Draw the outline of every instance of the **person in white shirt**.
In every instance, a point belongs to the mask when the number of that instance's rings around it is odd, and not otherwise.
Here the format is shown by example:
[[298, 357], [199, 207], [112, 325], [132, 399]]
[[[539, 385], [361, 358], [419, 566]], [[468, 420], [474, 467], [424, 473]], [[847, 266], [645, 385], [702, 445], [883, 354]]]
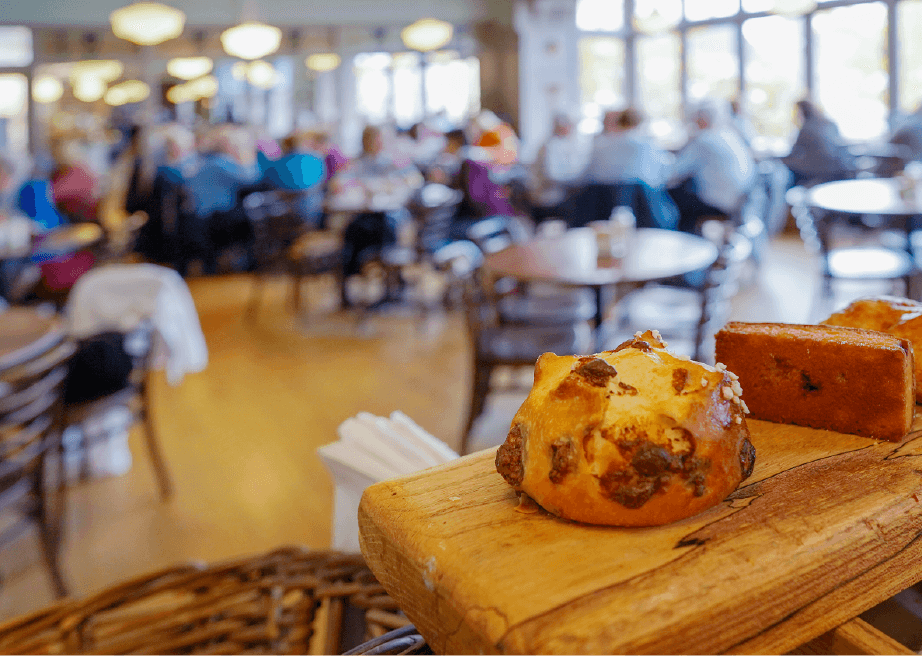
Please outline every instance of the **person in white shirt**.
[[701, 103], [694, 112], [693, 119], [697, 131], [677, 156], [669, 176], [669, 192], [679, 209], [680, 215], [678, 230], [695, 233], [700, 219], [705, 216], [730, 216], [741, 206], [754, 183], [756, 175], [756, 166], [750, 151], [737, 131], [730, 125], [728, 103], [718, 100], [709, 100]]
[[587, 164], [588, 146], [585, 139], [575, 131], [573, 123], [567, 115], [560, 114], [554, 117], [552, 134], [539, 150], [532, 167], [530, 196], [533, 204], [544, 211], [551, 211], [565, 201], [572, 189], [579, 181]]
[[584, 182], [588, 184], [610, 184], [635, 181], [640, 181], [652, 188], [663, 187], [673, 157], [639, 129], [643, 121], [643, 115], [636, 109], [629, 108], [622, 111], [610, 111], [605, 114], [603, 121], [603, 130], [594, 140], [590, 157], [584, 176]]

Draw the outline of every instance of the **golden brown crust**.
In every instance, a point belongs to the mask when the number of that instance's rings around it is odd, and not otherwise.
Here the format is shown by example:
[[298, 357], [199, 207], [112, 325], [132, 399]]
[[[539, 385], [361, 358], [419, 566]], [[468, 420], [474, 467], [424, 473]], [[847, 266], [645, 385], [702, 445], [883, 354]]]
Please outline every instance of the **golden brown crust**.
[[922, 311], [922, 305], [911, 300], [903, 298], [888, 296], [876, 296], [856, 300], [844, 309], [832, 315], [820, 323], [826, 325], [861, 328], [886, 332], [891, 327], [900, 321], [907, 312], [917, 312]]
[[749, 439], [739, 384], [730, 372], [675, 357], [665, 351], [657, 333], [647, 332], [610, 351], [587, 357], [544, 355], [537, 362], [533, 389], [515, 416], [507, 441], [497, 454], [497, 467], [509, 483], [537, 501], [544, 509], [568, 519], [587, 523], [627, 526], [654, 526], [691, 516], [719, 503], [752, 471], [755, 453]]
[[754, 418], [824, 429], [898, 442], [909, 432], [914, 412], [915, 386], [912, 348], [908, 341], [882, 332], [847, 327], [731, 322], [716, 334], [716, 356], [737, 374], [746, 392], [746, 402]]
[[876, 296], [857, 300], [843, 310], [832, 315], [820, 323], [828, 325], [846, 326], [881, 331], [909, 340], [913, 345], [915, 365], [914, 373], [916, 384], [916, 402], [922, 402], [922, 303], [903, 298], [888, 296]]

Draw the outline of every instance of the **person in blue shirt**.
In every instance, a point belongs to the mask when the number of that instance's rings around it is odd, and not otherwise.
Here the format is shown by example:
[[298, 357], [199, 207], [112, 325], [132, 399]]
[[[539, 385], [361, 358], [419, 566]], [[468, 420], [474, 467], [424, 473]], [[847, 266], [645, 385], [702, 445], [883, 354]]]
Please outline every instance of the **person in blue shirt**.
[[320, 222], [323, 211], [323, 184], [326, 178], [326, 168], [322, 154], [312, 149], [311, 138], [305, 135], [291, 135], [282, 141], [283, 156], [276, 160], [267, 162], [263, 170], [263, 181], [273, 189], [305, 192], [300, 197], [299, 208], [301, 217], [307, 224], [316, 225]]
[[50, 230], [63, 224], [64, 220], [54, 205], [52, 198], [51, 185], [47, 179], [34, 178], [25, 182], [19, 190], [17, 205], [19, 211], [28, 216], [45, 231]]
[[[259, 175], [255, 148], [252, 138], [241, 128], [233, 126], [224, 126], [217, 129], [200, 160], [200, 165], [194, 174], [189, 178], [185, 187], [187, 193], [191, 211], [199, 221], [207, 222], [209, 238], [215, 253], [233, 245], [242, 245], [246, 251], [245, 269], [253, 265], [252, 253], [253, 237], [252, 229], [239, 201], [242, 191], [257, 182]], [[212, 273], [215, 267], [215, 261], [206, 262], [206, 273]]]

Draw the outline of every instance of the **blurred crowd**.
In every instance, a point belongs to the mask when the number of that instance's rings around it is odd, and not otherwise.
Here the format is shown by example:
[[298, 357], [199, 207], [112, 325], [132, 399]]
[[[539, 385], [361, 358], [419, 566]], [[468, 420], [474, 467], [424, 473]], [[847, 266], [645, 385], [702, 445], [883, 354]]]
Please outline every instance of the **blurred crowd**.
[[[69, 223], [96, 223], [106, 227], [111, 218], [143, 212], [148, 216], [135, 246], [143, 258], [172, 266], [185, 275], [196, 262], [205, 275], [226, 267], [246, 271], [254, 266], [252, 223], [244, 207], [247, 195], [261, 191], [284, 190], [297, 193], [298, 214], [307, 227], [330, 228], [330, 215], [348, 213], [348, 220], [339, 227], [345, 242], [343, 275], [357, 274], [368, 252], [396, 241], [402, 223], [411, 220], [405, 209], [408, 200], [426, 184], [445, 185], [462, 196], [448, 237], [462, 240], [471, 224], [487, 216], [516, 216], [535, 223], [554, 217], [574, 227], [607, 217], [616, 206], [631, 206], [639, 225], [696, 232], [703, 217], [733, 217], [766, 179], [784, 187], [854, 177], [862, 170], [859, 159], [842, 139], [835, 124], [807, 99], [797, 104], [799, 130], [789, 155], [777, 159], [753, 151], [754, 128], [737, 104], [709, 98], [691, 108], [688, 143], [676, 151], [665, 150], [651, 133], [644, 115], [634, 107], [605, 113], [599, 134], [581, 135], [568, 115], [556, 115], [548, 137], [529, 162], [520, 157], [520, 143], [510, 122], [486, 110], [457, 129], [442, 130], [425, 121], [403, 132], [392, 127], [367, 126], [362, 133], [360, 152], [349, 158], [325, 129], [300, 130], [279, 141], [247, 126], [224, 124], [193, 131], [177, 123], [125, 129], [108, 154], [108, 171], [91, 165], [85, 143], [62, 139], [51, 144], [50, 159], [30, 167], [0, 158], [0, 216], [27, 216], [38, 233]], [[899, 157], [881, 158], [873, 174], [896, 175], [908, 161], [922, 159], [922, 109], [909, 116], [889, 138]], [[85, 260], [71, 263], [65, 286], [93, 263]]]

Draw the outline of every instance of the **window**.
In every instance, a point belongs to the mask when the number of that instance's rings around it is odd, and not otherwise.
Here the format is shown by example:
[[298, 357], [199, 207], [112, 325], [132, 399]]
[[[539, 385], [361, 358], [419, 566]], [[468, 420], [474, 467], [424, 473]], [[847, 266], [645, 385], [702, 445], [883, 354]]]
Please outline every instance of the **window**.
[[918, 39], [919, 27], [922, 23], [922, 0], [905, 0], [897, 6], [898, 30], [898, 41], [899, 83], [900, 97], [898, 101], [897, 110], [905, 114], [912, 112], [922, 103], [922, 40]]
[[[475, 57], [461, 59], [455, 51], [443, 51], [428, 54], [425, 63], [419, 53], [365, 53], [357, 55], [354, 60], [357, 107], [358, 113], [366, 123], [379, 124], [393, 121], [400, 127], [406, 128], [428, 116], [443, 115], [453, 124], [458, 125], [480, 110], [479, 63]], [[423, 109], [423, 94], [425, 94], [425, 113]]]
[[576, 10], [576, 24], [579, 29], [587, 31], [618, 31], [624, 28], [624, 0], [579, 0]]
[[707, 97], [715, 97], [730, 100], [738, 96], [739, 74], [739, 60], [737, 54], [737, 31], [733, 25], [723, 24], [690, 29], [687, 36], [687, 59], [688, 81], [687, 95], [692, 102]]
[[677, 142], [681, 139], [683, 123], [681, 113], [681, 49], [678, 34], [668, 33], [663, 35], [640, 38], [637, 42], [637, 57], [639, 96], [638, 106], [646, 113], [651, 131], [657, 136], [665, 140]]
[[[652, 119], [654, 133], [679, 135], [683, 110], [700, 97], [738, 98], [761, 136], [758, 147], [776, 151], [786, 148], [795, 131], [793, 104], [809, 95], [835, 120], [846, 140], [872, 140], [885, 136], [892, 121], [922, 105], [922, 41], [917, 37], [922, 20], [922, 0], [817, 0], [805, 15], [772, 14], [778, 0], [619, 0], [609, 5], [602, 0], [577, 0], [576, 20], [584, 126], [588, 129], [598, 127], [598, 94], [618, 105], [636, 105]], [[618, 43], [618, 54], [607, 59], [599, 51]], [[896, 61], [889, 62], [888, 39], [896, 40]], [[629, 25], [607, 18], [609, 14], [633, 16]], [[893, 36], [888, 31], [891, 20], [897, 31]], [[890, 73], [895, 73], [898, 84], [891, 84]], [[808, 40], [807, 25], [813, 30]], [[624, 81], [634, 80], [633, 88]]]
[[739, 11], [740, 5], [739, 0], [685, 0], [685, 11], [686, 19], [690, 21], [698, 21], [733, 16]]
[[682, 0], [641, 0], [634, 3], [633, 23], [636, 30], [649, 34], [654, 34], [671, 28], [678, 24], [682, 17]]
[[[391, 62], [393, 69], [393, 107], [394, 117], [398, 125], [408, 126], [418, 121], [422, 116], [423, 105], [420, 63], [420, 54], [413, 52], [399, 53], [392, 55]], [[427, 81], [431, 78], [427, 74]]]
[[434, 53], [426, 69], [427, 106], [429, 114], [444, 115], [452, 125], [462, 125], [468, 117], [476, 115], [480, 110], [480, 75], [479, 60], [474, 56], [459, 60], [457, 53], [447, 52]]
[[21, 26], [0, 26], [0, 67], [24, 67], [32, 64], [34, 56], [32, 32], [29, 28]]
[[390, 105], [391, 100], [390, 54], [385, 53], [364, 53], [356, 56], [354, 60], [354, 71], [356, 87], [357, 111], [369, 124], [382, 124], [391, 117]]
[[882, 1], [842, 7], [817, 12], [812, 21], [815, 43], [815, 97], [819, 104], [831, 119], [837, 123], [844, 138], [858, 140], [874, 139], [886, 133], [888, 112], [888, 85], [886, 43], [887, 9]]
[[[744, 45], [746, 92], [743, 105], [751, 117], [755, 128], [765, 141], [757, 146], [770, 151], [783, 151], [793, 138], [794, 126], [792, 121], [795, 103], [806, 95], [806, 83], [803, 53], [804, 47], [804, 24], [801, 20], [780, 16], [768, 16], [746, 20], [742, 26]], [[778, 43], [785, 44], [783, 48], [778, 47]]]
[[16, 74], [0, 74], [0, 151], [14, 157], [28, 154], [28, 128], [27, 121], [29, 85], [26, 75]]
[[579, 125], [580, 130], [587, 133], [597, 132], [601, 127], [601, 118], [604, 111], [614, 108], [622, 108], [627, 104], [624, 86], [625, 54], [625, 45], [622, 39], [607, 37], [586, 37], [579, 42], [581, 105], [582, 118]]

